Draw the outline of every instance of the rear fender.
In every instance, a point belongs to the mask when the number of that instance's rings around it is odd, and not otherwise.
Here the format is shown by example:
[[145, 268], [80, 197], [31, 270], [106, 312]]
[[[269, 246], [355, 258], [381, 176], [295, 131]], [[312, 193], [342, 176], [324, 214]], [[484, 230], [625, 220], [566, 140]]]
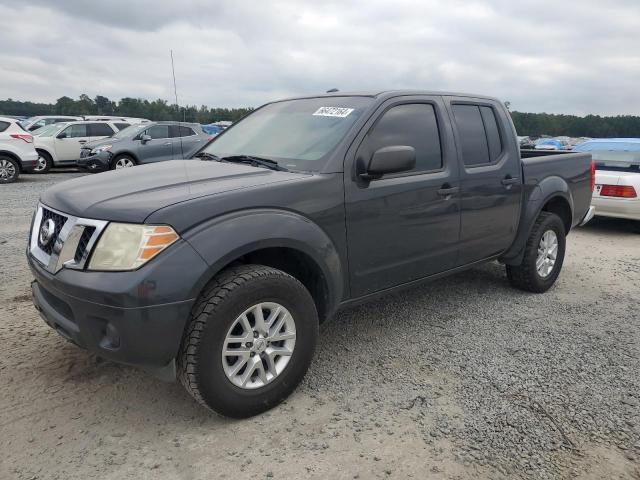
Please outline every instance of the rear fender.
[[522, 261], [525, 245], [535, 222], [545, 205], [550, 201], [558, 197], [563, 198], [569, 205], [572, 215], [574, 211], [574, 204], [570, 188], [566, 181], [562, 178], [557, 176], [551, 176], [544, 179], [537, 185], [530, 189], [525, 188], [526, 192], [518, 228], [515, 240], [511, 246], [499, 259], [502, 263], [513, 265], [519, 265]]
[[198, 295], [207, 282], [221, 270], [237, 259], [252, 252], [267, 248], [290, 248], [305, 254], [315, 262], [322, 272], [327, 288], [327, 311], [332, 313], [342, 299], [344, 292], [344, 275], [341, 261], [337, 249], [327, 234], [316, 224], [304, 216], [289, 211], [272, 209], [254, 209], [233, 212], [205, 222], [185, 232], [183, 236], [202, 257], [209, 266], [208, 271], [194, 288], [194, 296]]

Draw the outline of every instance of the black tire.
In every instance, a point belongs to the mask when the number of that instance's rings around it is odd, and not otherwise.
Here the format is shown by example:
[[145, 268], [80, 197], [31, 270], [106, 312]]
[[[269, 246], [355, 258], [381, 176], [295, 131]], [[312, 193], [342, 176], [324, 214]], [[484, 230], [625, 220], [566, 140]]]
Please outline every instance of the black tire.
[[[245, 418], [261, 413], [279, 404], [293, 391], [303, 378], [312, 360], [318, 335], [318, 316], [314, 302], [309, 292], [298, 280], [282, 271], [262, 265], [239, 265], [221, 272], [207, 285], [193, 308], [182, 342], [178, 358], [178, 375], [181, 382], [190, 394], [202, 405], [228, 417]], [[248, 308], [265, 301], [276, 302], [288, 309], [295, 322], [296, 342], [289, 362], [277, 377], [262, 387], [251, 389], [244, 389], [233, 384], [224, 371], [222, 353], [225, 337], [238, 316]]]
[[0, 184], [6, 184], [15, 182], [18, 178], [20, 174], [20, 166], [18, 162], [14, 159], [10, 157], [4, 155], [0, 155]]
[[132, 163], [132, 167], [137, 165], [136, 161], [132, 156], [123, 154], [124, 155], [119, 155], [114, 158], [111, 162], [110, 168], [111, 170], [115, 170], [117, 165], [119, 161], [128, 161]]
[[44, 167], [40, 168], [39, 164], [33, 171], [33, 173], [41, 174], [49, 172], [53, 165], [53, 161], [51, 156], [46, 152], [42, 150], [37, 150], [37, 152], [44, 161]]
[[[533, 226], [526, 244], [523, 260], [519, 266], [507, 265], [506, 272], [511, 285], [519, 289], [536, 293], [542, 293], [548, 290], [556, 281], [560, 273], [565, 255], [566, 243], [566, 235], [564, 223], [556, 214], [542, 211]], [[543, 235], [550, 230], [555, 232], [558, 242], [558, 249], [554, 265], [550, 273], [545, 278], [539, 274], [536, 267], [536, 262], [538, 255], [538, 249]]]

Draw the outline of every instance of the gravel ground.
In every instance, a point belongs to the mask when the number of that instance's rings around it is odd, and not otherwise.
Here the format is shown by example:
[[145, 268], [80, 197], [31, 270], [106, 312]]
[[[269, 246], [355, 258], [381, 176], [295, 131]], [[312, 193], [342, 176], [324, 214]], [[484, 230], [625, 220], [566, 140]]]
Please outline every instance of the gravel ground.
[[67, 172], [22, 176], [20, 182], [0, 188], [0, 244], [5, 257], [0, 290], [0, 478], [36, 479], [209, 478], [526, 478], [640, 478], [640, 226], [633, 222], [600, 219], [570, 235], [564, 269], [556, 286], [543, 296], [511, 290], [500, 265], [491, 264], [344, 312], [321, 328], [317, 357], [303, 383], [284, 405], [253, 419], [233, 422], [202, 410], [177, 384], [163, 383], [131, 368], [104, 362], [66, 342], [42, 323], [29, 301], [29, 274], [23, 254], [32, 212], [41, 190], [54, 183], [80, 174]]

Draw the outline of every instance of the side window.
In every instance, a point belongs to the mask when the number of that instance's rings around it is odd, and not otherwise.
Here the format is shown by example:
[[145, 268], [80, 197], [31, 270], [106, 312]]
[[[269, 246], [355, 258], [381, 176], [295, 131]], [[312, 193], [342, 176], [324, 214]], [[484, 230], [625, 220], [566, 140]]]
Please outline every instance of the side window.
[[0, 121], [0, 132], [3, 132], [9, 128], [10, 123], [2, 121]]
[[414, 147], [416, 153], [416, 168], [412, 171], [427, 171], [441, 169], [443, 165], [439, 131], [434, 107], [429, 104], [405, 104], [393, 107], [386, 111], [367, 135], [367, 144], [370, 155], [382, 147], [401, 145]]
[[172, 138], [183, 137], [187, 137], [193, 135], [195, 135], [195, 132], [190, 127], [174, 125], [169, 126], [170, 135]]
[[465, 166], [472, 166], [492, 164], [497, 160], [502, 151], [502, 143], [495, 113], [491, 107], [465, 104], [453, 104], [452, 108], [457, 128]]
[[114, 125], [119, 129], [117, 130], [122, 130], [130, 126], [130, 124], [126, 123], [114, 123]]
[[189, 127], [184, 126], [180, 126], [179, 129], [180, 135], [181, 137], [185, 137], [195, 135], [195, 133], [193, 129]]
[[114, 133], [112, 129], [108, 124], [102, 123], [92, 123], [88, 125], [88, 136], [95, 137], [101, 137], [110, 136]]
[[150, 136], [153, 139], [160, 139], [169, 138], [169, 125], [155, 125], [146, 130], [146, 134]]
[[60, 133], [65, 133], [67, 138], [72, 138], [87, 137], [87, 124], [74, 124], [76, 125], [71, 125], [63, 130], [64, 131]]

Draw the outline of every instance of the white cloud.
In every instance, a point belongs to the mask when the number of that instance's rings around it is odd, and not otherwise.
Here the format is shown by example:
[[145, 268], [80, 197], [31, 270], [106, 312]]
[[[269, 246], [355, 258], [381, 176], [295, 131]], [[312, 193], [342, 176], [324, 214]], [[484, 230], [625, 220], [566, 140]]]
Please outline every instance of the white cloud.
[[510, 101], [516, 110], [573, 113], [640, 114], [640, 97], [636, 93], [636, 82], [640, 75], [640, 35], [636, 32], [640, 17], [640, 4], [634, 0], [565, 2], [489, 0], [471, 2], [455, 0], [444, 3], [432, 0], [391, 2], [376, 0], [348, 2], [275, 1], [271, 2], [183, 0], [175, 3], [148, 0], [95, 2], [81, 0], [0, 2], [0, 97], [50, 102], [63, 95], [104, 95], [116, 100], [124, 96], [173, 99], [169, 49], [174, 49], [180, 103], [215, 106], [254, 106], [279, 97], [320, 92], [333, 87], [348, 90], [414, 88], [485, 93]]

